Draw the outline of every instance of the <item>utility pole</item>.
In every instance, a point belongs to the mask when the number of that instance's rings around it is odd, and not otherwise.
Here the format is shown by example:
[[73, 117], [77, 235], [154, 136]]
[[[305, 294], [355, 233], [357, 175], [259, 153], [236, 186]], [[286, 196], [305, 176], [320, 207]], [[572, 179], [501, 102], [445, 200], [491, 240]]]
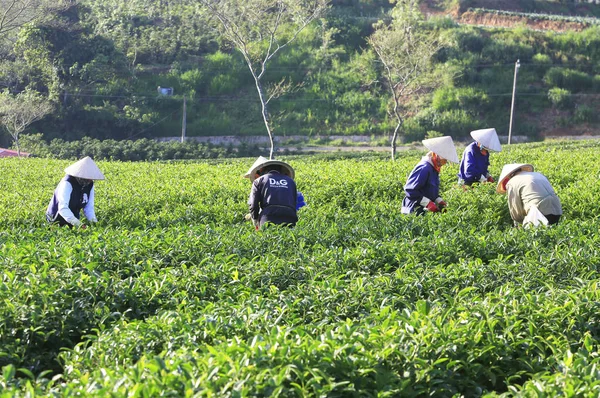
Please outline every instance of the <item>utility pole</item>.
[[516, 86], [518, 71], [520, 67], [520, 60], [518, 59], [515, 64], [515, 68], [513, 84], [512, 98], [510, 116], [509, 128], [508, 139], [508, 143], [510, 146], [511, 142], [512, 130], [513, 120], [514, 106], [515, 102]]
[[186, 97], [184, 94], [183, 99], [183, 107], [182, 126], [182, 130], [181, 141], [182, 143], [185, 142], [186, 132]]

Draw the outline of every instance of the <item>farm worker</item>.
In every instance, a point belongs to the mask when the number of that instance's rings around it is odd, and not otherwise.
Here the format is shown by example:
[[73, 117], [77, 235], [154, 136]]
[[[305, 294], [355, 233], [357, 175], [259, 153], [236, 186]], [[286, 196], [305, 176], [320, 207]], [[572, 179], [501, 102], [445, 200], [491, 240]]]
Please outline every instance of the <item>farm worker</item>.
[[460, 185], [471, 185], [477, 182], [494, 182], [494, 179], [488, 171], [489, 165], [489, 151], [501, 152], [501, 145], [495, 129], [491, 128], [478, 130], [472, 131], [470, 134], [475, 141], [465, 148], [460, 164], [458, 176], [458, 181]]
[[257, 230], [266, 223], [281, 224], [292, 226], [298, 221], [297, 212], [298, 195], [294, 178], [295, 173], [293, 168], [288, 164], [282, 161], [276, 160], [269, 160], [261, 156], [257, 159], [244, 176], [252, 181], [252, 186], [248, 201], [250, 216]]
[[450, 136], [445, 136], [423, 140], [423, 145], [430, 150], [415, 167], [410, 174], [404, 187], [405, 193], [401, 211], [404, 214], [415, 213], [419, 216], [425, 212], [437, 212], [446, 208], [447, 204], [439, 195], [439, 186], [440, 182], [439, 175], [442, 166], [449, 162], [458, 163], [458, 158], [454, 144]]
[[87, 228], [80, 220], [81, 209], [89, 222], [98, 222], [94, 210], [94, 180], [105, 180], [104, 176], [92, 159], [88, 156], [71, 165], [65, 169], [66, 176], [60, 181], [48, 206], [46, 214], [47, 221], [51, 223], [57, 223], [61, 226], [66, 225]]
[[511, 217], [516, 225], [526, 224], [530, 222], [534, 225], [540, 223], [545, 224], [557, 224], [562, 214], [561, 203], [547, 178], [543, 174], [536, 172], [531, 164], [508, 164], [503, 167], [496, 190], [499, 193], [507, 193], [508, 206]]

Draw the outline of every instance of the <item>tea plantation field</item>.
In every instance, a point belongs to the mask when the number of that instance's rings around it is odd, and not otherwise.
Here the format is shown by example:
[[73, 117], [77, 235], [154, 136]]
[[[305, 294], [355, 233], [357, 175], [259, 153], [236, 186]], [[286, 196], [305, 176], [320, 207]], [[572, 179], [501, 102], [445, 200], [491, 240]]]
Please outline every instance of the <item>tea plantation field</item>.
[[0, 167], [0, 396], [231, 397], [260, 396], [306, 397], [391, 396], [600, 396], [600, 219], [600, 141], [515, 144], [491, 155], [492, 173], [497, 178], [504, 163], [529, 162], [548, 177], [562, 201], [565, 216], [556, 227], [533, 230], [512, 227], [505, 196], [495, 194], [495, 185], [485, 184], [465, 192], [456, 185], [457, 164], [442, 169], [442, 195], [449, 205], [449, 212], [419, 217], [400, 215], [403, 182], [425, 151], [405, 152], [394, 164], [383, 154], [284, 158], [296, 168], [296, 182], [308, 201], [294, 230], [274, 228], [258, 232], [244, 219], [250, 183], [241, 177], [254, 159], [177, 163], [98, 162], [107, 179], [96, 184], [96, 212], [101, 223], [82, 231], [45, 225], [44, 210], [69, 161], [34, 159], [1, 159]]

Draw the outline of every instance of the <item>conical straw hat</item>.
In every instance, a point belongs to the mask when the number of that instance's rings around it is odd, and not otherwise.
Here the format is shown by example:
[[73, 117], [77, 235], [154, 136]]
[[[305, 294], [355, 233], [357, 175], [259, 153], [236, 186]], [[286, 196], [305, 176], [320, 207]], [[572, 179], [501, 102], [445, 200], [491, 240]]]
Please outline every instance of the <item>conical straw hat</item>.
[[486, 148], [493, 151], [500, 152], [502, 148], [496, 131], [494, 128], [490, 128], [486, 129], [482, 129], [473, 131], [470, 134], [474, 140], [478, 142]]
[[530, 164], [507, 164], [503, 166], [496, 190], [497, 193], [502, 193], [506, 192], [503, 182], [508, 179], [513, 172], [518, 171], [527, 171], [531, 172], [534, 171], [534, 167]]
[[244, 176], [244, 178], [249, 178], [253, 182], [255, 179], [256, 172], [260, 169], [267, 166], [272, 165], [280, 165], [284, 169], [283, 173], [287, 175], [293, 179], [295, 175], [294, 169], [288, 164], [282, 161], [276, 160], [269, 160], [262, 156], [259, 156]]
[[65, 173], [72, 176], [92, 180], [104, 180], [105, 177], [92, 159], [88, 156], [69, 166], [65, 169]]
[[459, 161], [453, 141], [450, 136], [442, 136], [444, 137], [439, 137], [428, 139], [422, 141], [423, 145], [431, 151], [435, 153], [439, 156], [451, 162], [455, 163], [459, 163]]

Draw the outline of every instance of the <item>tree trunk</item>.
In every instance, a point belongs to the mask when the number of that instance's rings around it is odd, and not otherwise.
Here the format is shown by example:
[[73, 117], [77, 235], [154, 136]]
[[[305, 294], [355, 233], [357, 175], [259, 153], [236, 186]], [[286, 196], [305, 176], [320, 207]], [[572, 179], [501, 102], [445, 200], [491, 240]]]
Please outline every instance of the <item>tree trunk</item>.
[[255, 76], [255, 82], [257, 90], [261, 104], [261, 112], [263, 119], [268, 135], [270, 143], [270, 149], [269, 160], [273, 159], [274, 149], [274, 141], [272, 133], [270, 126], [270, 122], [268, 112], [268, 105], [265, 99], [262, 86], [260, 79]]
[[396, 126], [393, 133], [391, 141], [391, 151], [392, 161], [395, 161], [396, 149], [396, 143], [398, 135], [398, 132], [402, 123], [399, 121]]
[[21, 154], [19, 142], [19, 138], [17, 134], [14, 138], [15, 144], [17, 151], [17, 155], [20, 159]]
[[391, 141], [391, 149], [392, 161], [395, 161], [396, 149], [396, 143], [399, 131], [403, 123], [403, 119], [399, 112], [399, 99], [393, 87], [392, 92], [394, 100], [394, 115], [396, 116], [397, 122], [396, 126], [393, 133]]

